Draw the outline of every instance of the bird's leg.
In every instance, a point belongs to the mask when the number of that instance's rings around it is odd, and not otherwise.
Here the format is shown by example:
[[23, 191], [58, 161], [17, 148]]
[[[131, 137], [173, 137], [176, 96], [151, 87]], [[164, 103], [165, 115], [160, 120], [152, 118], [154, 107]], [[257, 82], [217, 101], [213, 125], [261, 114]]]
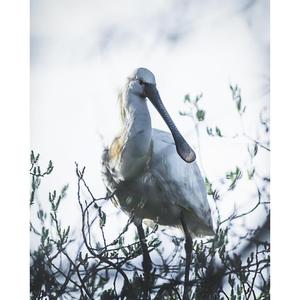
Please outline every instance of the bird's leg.
[[142, 222], [138, 222], [136, 225], [138, 232], [139, 237], [141, 244], [143, 256], [143, 260], [142, 265], [144, 272], [144, 281], [145, 279], [144, 286], [144, 299], [148, 299], [149, 298], [148, 296], [150, 285], [150, 274], [152, 267], [152, 263], [148, 250], [146, 242], [145, 235], [142, 225]]
[[184, 287], [183, 300], [188, 300], [188, 295], [189, 287], [188, 289], [189, 283], [189, 275], [190, 267], [192, 256], [192, 239], [184, 219], [184, 216], [182, 212], [181, 215], [181, 221], [182, 225], [185, 235], [185, 243], [186, 259], [185, 272]]

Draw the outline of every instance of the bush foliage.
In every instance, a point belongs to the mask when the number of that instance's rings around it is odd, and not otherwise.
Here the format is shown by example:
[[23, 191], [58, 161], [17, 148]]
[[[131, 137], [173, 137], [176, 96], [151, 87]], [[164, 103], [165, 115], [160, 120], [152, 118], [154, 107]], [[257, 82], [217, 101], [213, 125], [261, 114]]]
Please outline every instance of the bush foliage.
[[[30, 223], [30, 231], [33, 238], [39, 242], [31, 250], [30, 281], [31, 299], [182, 299], [184, 284], [185, 255], [183, 238], [172, 235], [159, 226], [150, 229], [145, 227], [145, 243], [153, 261], [153, 269], [147, 273], [142, 266], [143, 245], [136, 234], [129, 238], [127, 232], [137, 232], [130, 217], [118, 235], [112, 237], [107, 226], [107, 213], [104, 206], [114, 195], [98, 198], [94, 195], [85, 179], [85, 168], [75, 164], [77, 179], [77, 204], [74, 203], [74, 209], [79, 209], [81, 214], [81, 231], [76, 233], [71, 230], [70, 226], [63, 227], [60, 217], [61, 205], [68, 191], [68, 185], [64, 186], [61, 191], [54, 190], [48, 194], [49, 209], [45, 206], [46, 200], [38, 200], [37, 193], [42, 180], [47, 176], [53, 176], [54, 168], [51, 160], [45, 170], [40, 166], [39, 155], [32, 151], [30, 174], [32, 180], [30, 200], [32, 219]], [[193, 243], [193, 254], [190, 272], [189, 299], [269, 299], [270, 281], [269, 269], [270, 265], [269, 221], [269, 188], [270, 178], [257, 173], [255, 159], [259, 151], [270, 151], [268, 138], [269, 122], [263, 109], [260, 118], [259, 130], [263, 131], [267, 139], [259, 142], [244, 132], [229, 137], [233, 139], [241, 137], [248, 139], [247, 148], [250, 162], [247, 166], [233, 166], [222, 178], [220, 185], [225, 186], [228, 193], [238, 192], [236, 188], [243, 177], [247, 176], [249, 184], [255, 184], [257, 191], [251, 208], [242, 212], [234, 211], [227, 219], [220, 215], [218, 205], [223, 198], [220, 187], [205, 178], [207, 193], [214, 203], [218, 214], [216, 235], [209, 239], [195, 239]], [[189, 94], [184, 97], [185, 110], [179, 114], [192, 119], [196, 132], [199, 139], [199, 127], [204, 126], [207, 113], [201, 108], [202, 94], [193, 98]], [[246, 108], [242, 100], [240, 87], [236, 86], [229, 86], [239, 118], [243, 118]], [[255, 228], [248, 228], [244, 219], [264, 207], [264, 221]], [[219, 126], [206, 126], [206, 133], [213, 138], [227, 138]], [[240, 234], [235, 233], [238, 225], [244, 227]]]

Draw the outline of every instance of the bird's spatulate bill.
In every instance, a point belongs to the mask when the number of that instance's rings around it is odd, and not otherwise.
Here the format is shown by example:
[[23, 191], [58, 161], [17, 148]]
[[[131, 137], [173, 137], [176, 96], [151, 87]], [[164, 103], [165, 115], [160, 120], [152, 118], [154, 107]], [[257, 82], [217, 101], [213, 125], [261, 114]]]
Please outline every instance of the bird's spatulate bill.
[[178, 130], [171, 118], [164, 105], [163, 104], [158, 91], [155, 85], [146, 83], [145, 86], [145, 93], [146, 95], [165, 121], [171, 132], [175, 142], [177, 152], [182, 159], [188, 163], [192, 162], [196, 159], [196, 155], [193, 150], [185, 140]]

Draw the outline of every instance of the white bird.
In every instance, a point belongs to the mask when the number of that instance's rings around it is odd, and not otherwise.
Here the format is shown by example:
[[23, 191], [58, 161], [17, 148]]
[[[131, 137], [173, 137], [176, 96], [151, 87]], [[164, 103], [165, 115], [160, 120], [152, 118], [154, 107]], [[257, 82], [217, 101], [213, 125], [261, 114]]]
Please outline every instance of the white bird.
[[[105, 149], [102, 156], [103, 176], [104, 182], [108, 190], [113, 194], [114, 201], [127, 213], [134, 216], [140, 238], [144, 238], [142, 226], [142, 221], [155, 222], [161, 225], [180, 227], [184, 231], [186, 238], [187, 261], [188, 265], [188, 252], [191, 252], [192, 244], [192, 237], [200, 237], [214, 234], [210, 208], [207, 200], [207, 196], [204, 182], [196, 162], [196, 155], [177, 129], [161, 100], [157, 89], [154, 75], [147, 68], [137, 68], [128, 79], [126, 86], [120, 95], [120, 105], [122, 124], [122, 131], [113, 141], [110, 147]], [[152, 128], [150, 115], [147, 105], [147, 98], [151, 101], [166, 123], [172, 134]]]

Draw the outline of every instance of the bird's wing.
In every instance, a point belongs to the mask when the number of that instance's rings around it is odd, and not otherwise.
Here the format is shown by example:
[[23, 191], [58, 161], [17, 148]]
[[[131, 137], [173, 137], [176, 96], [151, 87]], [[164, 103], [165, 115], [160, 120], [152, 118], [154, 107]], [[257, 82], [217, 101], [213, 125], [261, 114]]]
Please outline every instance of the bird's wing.
[[213, 228], [212, 223], [210, 207], [207, 198], [205, 184], [198, 166], [196, 162], [187, 163], [181, 159], [176, 150], [174, 140], [171, 134], [167, 132], [155, 129], [153, 129], [152, 137], [153, 143], [152, 163], [156, 165], [156, 167], [152, 169], [157, 171], [156, 175], [161, 177], [171, 190], [172, 194], [172, 199], [169, 200], [198, 216], [209, 228]]

